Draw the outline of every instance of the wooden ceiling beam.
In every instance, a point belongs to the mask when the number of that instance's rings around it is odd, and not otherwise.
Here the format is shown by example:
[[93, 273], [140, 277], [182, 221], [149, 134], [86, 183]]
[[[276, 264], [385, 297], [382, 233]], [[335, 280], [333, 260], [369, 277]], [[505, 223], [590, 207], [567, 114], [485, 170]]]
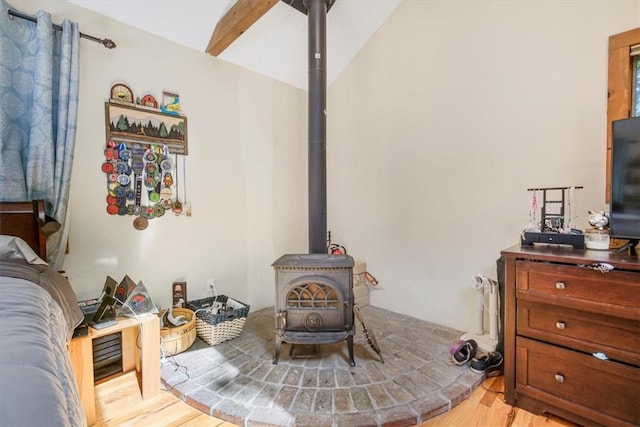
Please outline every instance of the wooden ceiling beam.
[[211, 37], [205, 52], [213, 56], [217, 56], [221, 53], [275, 5], [278, 0], [238, 0], [218, 22]]

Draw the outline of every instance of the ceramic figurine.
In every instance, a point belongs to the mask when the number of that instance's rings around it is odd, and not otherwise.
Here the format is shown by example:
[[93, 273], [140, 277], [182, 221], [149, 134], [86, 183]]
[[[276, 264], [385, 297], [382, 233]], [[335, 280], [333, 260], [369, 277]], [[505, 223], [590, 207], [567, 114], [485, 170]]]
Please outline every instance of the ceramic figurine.
[[609, 225], [609, 214], [602, 211], [596, 211], [588, 210], [589, 217], [588, 221], [590, 225], [600, 230], [602, 230]]

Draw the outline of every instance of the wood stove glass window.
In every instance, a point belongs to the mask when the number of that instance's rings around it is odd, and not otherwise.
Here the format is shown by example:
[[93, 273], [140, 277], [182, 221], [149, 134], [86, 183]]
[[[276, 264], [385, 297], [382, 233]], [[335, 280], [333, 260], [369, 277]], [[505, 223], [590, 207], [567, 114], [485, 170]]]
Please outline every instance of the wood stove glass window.
[[308, 283], [295, 287], [290, 290], [287, 295], [287, 308], [320, 308], [337, 309], [339, 306], [339, 299], [335, 289], [333, 287], [319, 283]]

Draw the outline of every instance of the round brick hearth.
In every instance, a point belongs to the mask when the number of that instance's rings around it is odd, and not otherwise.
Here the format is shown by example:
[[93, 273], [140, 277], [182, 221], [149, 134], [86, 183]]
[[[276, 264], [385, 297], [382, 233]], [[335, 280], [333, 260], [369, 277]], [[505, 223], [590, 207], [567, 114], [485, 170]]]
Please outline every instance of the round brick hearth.
[[297, 346], [291, 356], [291, 344], [283, 344], [278, 365], [272, 363], [274, 347], [274, 308], [269, 308], [250, 313], [240, 337], [211, 347], [198, 338], [189, 350], [163, 360], [162, 381], [167, 389], [192, 406], [208, 414], [241, 426], [388, 426], [408, 426], [415, 425], [448, 411], [465, 399], [482, 383], [483, 375], [474, 373], [465, 366], [456, 366], [449, 362], [449, 349], [461, 336], [462, 332], [368, 305], [361, 309], [367, 325], [375, 334], [384, 359], [384, 364], [367, 343], [359, 323], [354, 344], [356, 367], [349, 367], [346, 342], [319, 346], [316, 357], [292, 357], [302, 353]]

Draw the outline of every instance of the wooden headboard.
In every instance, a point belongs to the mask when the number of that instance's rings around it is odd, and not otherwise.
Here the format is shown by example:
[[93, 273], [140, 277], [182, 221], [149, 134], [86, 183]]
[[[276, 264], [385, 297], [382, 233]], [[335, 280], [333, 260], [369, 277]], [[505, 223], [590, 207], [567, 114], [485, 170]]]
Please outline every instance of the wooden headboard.
[[44, 200], [34, 200], [34, 201], [16, 202], [0, 202], [0, 234], [16, 236], [21, 238], [44, 260], [46, 260], [46, 238], [41, 231], [41, 224], [45, 223]]

